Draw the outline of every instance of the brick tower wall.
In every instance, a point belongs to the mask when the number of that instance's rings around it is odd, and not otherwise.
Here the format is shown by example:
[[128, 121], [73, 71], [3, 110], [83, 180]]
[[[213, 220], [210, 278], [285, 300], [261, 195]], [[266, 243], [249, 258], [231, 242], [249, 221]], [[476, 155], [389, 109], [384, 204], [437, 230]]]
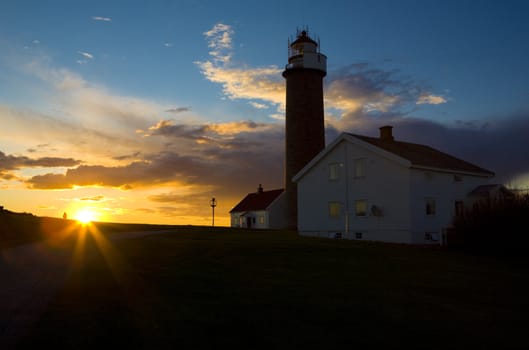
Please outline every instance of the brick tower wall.
[[291, 181], [294, 176], [325, 147], [324, 124], [323, 85], [323, 79], [325, 72], [315, 69], [295, 68], [284, 70], [283, 75], [286, 79], [286, 107], [285, 176], [284, 180], [287, 203], [288, 228], [297, 229], [297, 185]]

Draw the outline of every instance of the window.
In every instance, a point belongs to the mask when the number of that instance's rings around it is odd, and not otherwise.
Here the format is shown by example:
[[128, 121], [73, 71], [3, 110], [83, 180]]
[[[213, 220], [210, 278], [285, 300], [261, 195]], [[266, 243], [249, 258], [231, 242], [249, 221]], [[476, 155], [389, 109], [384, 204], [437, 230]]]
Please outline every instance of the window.
[[358, 239], [362, 239], [363, 234], [361, 233], [363, 232], [356, 232], [355, 234], [355, 238]]
[[358, 216], [366, 216], [367, 214], [367, 200], [356, 200], [355, 203], [355, 215]]
[[425, 235], [425, 240], [428, 241], [439, 241], [439, 236], [437, 232], [426, 232]]
[[431, 216], [435, 215], [436, 213], [436, 204], [435, 199], [429, 198], [425, 200], [427, 201], [426, 202], [425, 205], [426, 215]]
[[364, 158], [354, 159], [354, 177], [357, 178], [362, 178], [366, 176], [365, 171], [366, 173], [366, 159]]
[[259, 224], [264, 224], [265, 222], [265, 217], [262, 215], [260, 215], [259, 218]]
[[339, 179], [340, 175], [340, 163], [330, 163], [329, 166], [329, 180], [331, 181], [335, 181]]
[[463, 180], [463, 179], [462, 175], [454, 174], [453, 177], [453, 182], [462, 182]]
[[340, 217], [341, 206], [339, 202], [330, 202], [328, 203], [329, 213], [329, 217], [332, 218], [336, 218]]

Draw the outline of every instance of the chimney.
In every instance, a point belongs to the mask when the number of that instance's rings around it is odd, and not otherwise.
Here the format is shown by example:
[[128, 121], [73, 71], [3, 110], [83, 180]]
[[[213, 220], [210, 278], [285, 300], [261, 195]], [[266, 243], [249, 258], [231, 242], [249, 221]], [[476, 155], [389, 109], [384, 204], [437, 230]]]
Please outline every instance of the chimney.
[[263, 193], [263, 188], [261, 184], [260, 183], [258, 189], [257, 193]]
[[380, 139], [384, 141], [393, 141], [394, 139], [394, 138], [392, 134], [392, 130], [393, 126], [386, 125], [379, 128], [380, 130]]

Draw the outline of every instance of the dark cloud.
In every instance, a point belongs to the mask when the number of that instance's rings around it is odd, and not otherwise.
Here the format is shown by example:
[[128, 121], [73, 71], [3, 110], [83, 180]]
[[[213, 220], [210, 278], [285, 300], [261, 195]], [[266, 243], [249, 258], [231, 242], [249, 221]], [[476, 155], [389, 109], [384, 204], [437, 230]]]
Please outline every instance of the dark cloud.
[[175, 124], [174, 122], [167, 120], [162, 120], [157, 124], [149, 129], [149, 136], [164, 136], [180, 138], [187, 138], [197, 140], [203, 140], [207, 139], [206, 134], [208, 127], [207, 125], [197, 125]]
[[65, 174], [52, 174], [38, 175], [31, 178], [28, 182], [32, 188], [45, 189], [59, 189], [72, 188], [75, 186], [96, 186], [121, 187], [126, 185], [130, 186], [139, 183], [148, 183], [152, 181], [158, 182], [167, 181], [169, 176], [174, 174], [169, 170], [174, 167], [170, 164], [164, 174], [160, 170], [160, 166], [144, 161], [133, 162], [125, 166], [112, 167], [100, 166], [80, 166], [74, 169], [68, 169]]
[[137, 159], [141, 154], [141, 152], [139, 151], [135, 152], [134, 153], [125, 155], [112, 157], [112, 159], [116, 160], [120, 160]]
[[529, 122], [529, 111], [506, 117], [499, 117], [486, 121], [449, 127], [433, 122], [418, 119], [404, 118], [400, 120], [395, 120], [394, 134], [396, 138], [429, 145], [488, 169], [496, 173], [496, 180], [505, 184], [520, 175], [529, 173]]
[[396, 113], [401, 114], [406, 114], [416, 109], [416, 103], [421, 97], [430, 96], [429, 88], [426, 84], [418, 82], [403, 74], [397, 69], [386, 70], [372, 67], [367, 63], [358, 63], [347, 66], [329, 74], [329, 77], [326, 82], [325, 97], [331, 107], [338, 108], [344, 112], [343, 118], [352, 118], [366, 114], [377, 116]]
[[35, 159], [23, 156], [6, 155], [6, 154], [0, 151], [0, 172], [4, 171], [17, 170], [22, 168], [35, 167], [72, 167], [80, 164], [82, 162], [80, 160], [76, 160], [72, 158], [46, 157], [37, 158]]
[[325, 95], [329, 106], [342, 112], [339, 116], [326, 116], [326, 143], [332, 142], [342, 131], [371, 136], [378, 136], [380, 126], [393, 124], [395, 139], [428, 145], [488, 169], [496, 173], [495, 181], [506, 183], [520, 175], [529, 173], [529, 110], [513, 114], [485, 116], [481, 119], [470, 121], [457, 121], [450, 124], [425, 119], [415, 116], [420, 114], [420, 110], [417, 106], [417, 102], [434, 104], [447, 102], [445, 98], [430, 93], [430, 87], [423, 82], [418, 82], [404, 75], [398, 70], [386, 70], [372, 67], [369, 63], [358, 63], [338, 70], [329, 74]]
[[379, 137], [379, 127], [386, 125], [393, 125], [393, 134], [396, 140], [427, 145], [465, 160], [492, 171], [496, 174], [495, 181], [506, 184], [522, 174], [529, 174], [529, 121], [529, 112], [508, 116], [499, 116], [488, 120], [458, 123], [451, 125], [442, 124], [434, 121], [395, 114], [389, 114], [375, 118], [364, 115], [355, 117], [359, 122], [344, 130], [340, 130], [330, 125], [326, 131], [327, 143], [331, 142], [343, 131], [375, 137]]
[[[227, 192], [240, 187], [244, 193], [249, 188], [254, 189], [256, 183], [267, 183], [277, 187], [282, 185], [284, 139], [282, 129], [279, 125], [268, 125], [251, 122], [236, 123], [232, 125], [208, 125], [196, 126], [176, 125], [168, 123], [158, 123], [154, 135], [162, 135], [167, 139], [166, 150], [153, 154], [134, 154], [141, 159], [122, 166], [114, 166], [84, 165], [68, 170], [63, 174], [48, 174], [35, 176], [27, 181], [31, 188], [46, 189], [72, 188], [76, 186], [101, 186], [118, 187], [123, 189], [154, 186], [174, 182], [185, 184], [201, 185], [216, 188], [228, 188]], [[192, 154], [185, 154], [180, 151], [182, 138], [193, 140], [194, 148]], [[225, 134], [228, 129], [236, 135]]]

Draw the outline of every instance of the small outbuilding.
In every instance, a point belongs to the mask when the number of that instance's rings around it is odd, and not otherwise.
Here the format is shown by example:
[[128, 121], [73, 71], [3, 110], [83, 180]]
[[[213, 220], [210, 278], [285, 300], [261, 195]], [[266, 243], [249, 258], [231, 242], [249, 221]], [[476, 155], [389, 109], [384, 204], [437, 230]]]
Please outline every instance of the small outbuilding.
[[248, 194], [230, 211], [231, 227], [266, 229], [279, 229], [286, 227], [286, 202], [283, 189], [278, 189], [265, 191], [260, 183], [257, 192]]

